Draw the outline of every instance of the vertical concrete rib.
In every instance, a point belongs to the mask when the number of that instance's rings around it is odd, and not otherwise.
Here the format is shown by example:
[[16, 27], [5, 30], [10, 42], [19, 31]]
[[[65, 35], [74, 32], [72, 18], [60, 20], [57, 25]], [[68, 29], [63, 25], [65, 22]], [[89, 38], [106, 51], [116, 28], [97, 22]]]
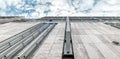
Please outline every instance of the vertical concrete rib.
[[64, 39], [63, 48], [62, 59], [74, 59], [74, 55], [72, 42], [71, 33], [71, 27], [69, 17], [66, 18], [66, 23], [65, 34]]

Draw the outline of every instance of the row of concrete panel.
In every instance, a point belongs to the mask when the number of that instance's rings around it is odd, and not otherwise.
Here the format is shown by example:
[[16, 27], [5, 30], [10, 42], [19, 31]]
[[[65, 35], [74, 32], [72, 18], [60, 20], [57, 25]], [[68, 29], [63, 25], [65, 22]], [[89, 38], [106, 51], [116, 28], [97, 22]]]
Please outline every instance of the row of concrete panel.
[[25, 47], [26, 46], [35, 39], [37, 39], [35, 38], [39, 36], [39, 34], [40, 34], [46, 29], [50, 26], [51, 26], [51, 24], [41, 23], [39, 24], [38, 24], [20, 33], [14, 36], [9, 38], [9, 39], [6, 40], [1, 42], [0, 45], [0, 50], [1, 54], [0, 52], [0, 58], [7, 59], [11, 59], [14, 55], [15, 54]]
[[0, 47], [0, 53], [12, 46], [22, 39], [25, 39], [27, 35], [34, 32], [34, 31], [31, 30], [38, 29], [38, 25], [42, 25], [43, 24], [38, 24], [20, 33], [16, 34], [16, 35], [9, 38], [1, 42], [0, 41], [0, 45], [1, 49]]
[[41, 41], [42, 43], [42, 41], [48, 34], [53, 28], [55, 25], [55, 24], [50, 25], [43, 33], [42, 33], [35, 39], [28, 45], [18, 54], [17, 53], [17, 57], [16, 55], [14, 59], [27, 59], [27, 56], [32, 52], [30, 51], [34, 50], [34, 48], [38, 46], [40, 43]]

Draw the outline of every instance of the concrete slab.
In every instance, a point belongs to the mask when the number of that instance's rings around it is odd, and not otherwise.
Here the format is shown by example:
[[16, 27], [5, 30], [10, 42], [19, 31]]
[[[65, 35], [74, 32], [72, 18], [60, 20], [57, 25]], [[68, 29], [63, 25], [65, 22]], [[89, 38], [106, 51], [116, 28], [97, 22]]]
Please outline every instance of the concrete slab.
[[[74, 53], [75, 59], [119, 59], [120, 57], [120, 47], [113, 44], [112, 41], [115, 41], [113, 40], [120, 42], [120, 34], [119, 32], [120, 30], [110, 26], [97, 22], [99, 23], [80, 22], [73, 22], [72, 24], [71, 22], [72, 34], [72, 38], [74, 50]], [[59, 23], [52, 31], [39, 48], [34, 54], [32, 59], [60, 59], [62, 58], [62, 54], [64, 34], [65, 24], [61, 23]]]
[[[73, 44], [75, 56], [75, 59], [119, 59], [120, 57], [120, 50], [119, 52], [120, 47], [113, 44], [112, 41], [115, 41], [113, 40], [120, 42], [119, 38], [120, 36], [120, 30], [110, 26], [106, 25], [102, 23], [96, 23], [82, 22], [84, 23], [80, 22], [82, 23], [72, 23], [72, 30], [77, 29], [75, 30], [79, 33], [72, 35], [73, 39]], [[83, 35], [83, 34], [80, 33], [84, 32], [87, 33]], [[71, 32], [74, 33], [74, 31]], [[81, 31], [82, 28], [82, 32]]]
[[11, 22], [9, 23], [1, 24], [0, 27], [0, 42], [3, 41], [8, 38], [15, 35], [16, 34], [21, 32], [27, 29], [28, 28], [29, 28], [39, 23], [37, 22], [30, 22], [32, 23], [23, 22], [19, 23]]
[[39, 48], [33, 55], [33, 58], [31, 59], [61, 59], [62, 57], [62, 51], [63, 45], [64, 35], [65, 27], [65, 23], [61, 23], [57, 24], [53, 30], [52, 30], [48, 36], [49, 37], [46, 37], [45, 41], [43, 43]]

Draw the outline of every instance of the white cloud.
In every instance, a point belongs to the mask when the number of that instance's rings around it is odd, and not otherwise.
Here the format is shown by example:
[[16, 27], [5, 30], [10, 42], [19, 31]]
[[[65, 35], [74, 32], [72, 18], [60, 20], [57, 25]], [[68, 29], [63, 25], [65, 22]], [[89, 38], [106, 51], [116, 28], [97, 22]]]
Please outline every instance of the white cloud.
[[0, 0], [0, 8], [5, 9], [6, 7], [6, 5], [4, 1], [2, 0]]
[[[1, 15], [21, 15], [27, 17], [36, 17], [51, 16], [68, 16], [66, 15], [73, 16], [120, 16], [120, 10], [119, 12], [120, 8], [119, 8], [120, 6], [120, 0], [98, 0], [100, 1], [96, 0], [36, 0], [37, 2], [32, 3], [29, 5], [30, 4], [25, 4], [25, 2], [23, 2], [27, 0], [1, 0], [0, 1], [0, 11]], [[13, 14], [11, 13], [10, 14], [5, 11], [8, 11], [8, 9], [6, 7], [11, 5], [15, 5], [14, 6], [18, 11], [16, 12], [14, 8], [12, 6], [10, 11], [9, 9], [9, 13], [10, 12], [14, 12]], [[34, 11], [30, 13], [24, 12], [27, 10], [33, 10], [34, 8]], [[29, 2], [36, 1], [34, 0], [29, 0]], [[49, 7], [47, 3], [51, 3], [53, 5], [50, 5], [49, 4]], [[49, 12], [47, 13], [43, 13], [46, 11], [49, 10]], [[36, 6], [31, 6], [34, 5]], [[13, 8], [14, 10], [12, 10]], [[15, 13], [17, 14], [14, 14]]]

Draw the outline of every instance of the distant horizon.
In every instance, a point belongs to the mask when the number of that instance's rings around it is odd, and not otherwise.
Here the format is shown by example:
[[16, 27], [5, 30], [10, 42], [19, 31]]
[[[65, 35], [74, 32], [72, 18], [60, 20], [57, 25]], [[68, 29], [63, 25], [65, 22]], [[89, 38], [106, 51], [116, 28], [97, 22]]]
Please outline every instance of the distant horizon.
[[[9, 18], [10, 17], [10, 18], [14, 17], [12, 18], [17, 17], [21, 17], [19, 18], [23, 17], [21, 18], [32, 19], [36, 19], [46, 17], [68, 17], [66, 16], [49, 16], [37, 17], [30, 17], [32, 18], [23, 16], [15, 16], [17, 15], [13, 16], [0, 16], [0, 18]], [[70, 17], [120, 17], [120, 16], [67, 16]]]

